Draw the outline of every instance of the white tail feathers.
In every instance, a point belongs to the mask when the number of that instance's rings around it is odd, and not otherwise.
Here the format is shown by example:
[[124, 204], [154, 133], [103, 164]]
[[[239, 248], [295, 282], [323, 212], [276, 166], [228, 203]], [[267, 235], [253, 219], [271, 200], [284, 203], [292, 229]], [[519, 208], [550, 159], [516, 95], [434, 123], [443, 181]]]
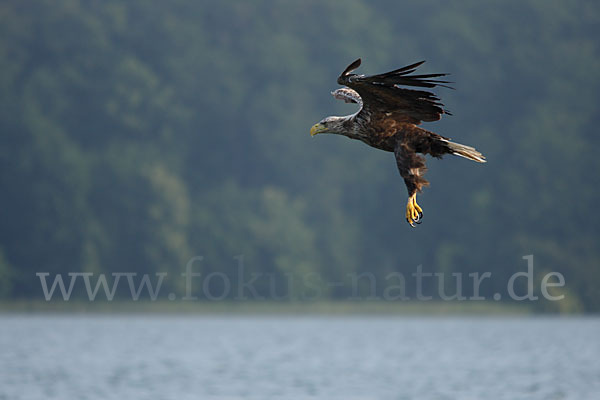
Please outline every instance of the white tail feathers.
[[485, 158], [480, 152], [478, 152], [475, 148], [457, 143], [452, 142], [448, 141], [447, 144], [452, 154], [460, 156], [477, 162], [483, 163], [487, 162]]

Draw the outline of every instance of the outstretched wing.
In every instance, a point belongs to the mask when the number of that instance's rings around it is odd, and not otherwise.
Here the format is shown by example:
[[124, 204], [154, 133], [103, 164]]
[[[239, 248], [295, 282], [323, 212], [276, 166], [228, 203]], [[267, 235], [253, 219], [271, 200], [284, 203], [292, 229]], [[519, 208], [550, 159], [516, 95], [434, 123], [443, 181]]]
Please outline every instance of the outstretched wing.
[[362, 108], [360, 113], [365, 114], [372, 118], [377, 118], [377, 114], [384, 114], [387, 119], [391, 117], [398, 122], [405, 122], [418, 124], [422, 121], [429, 122], [439, 120], [442, 114], [450, 114], [443, 106], [439, 99], [433, 93], [426, 91], [401, 88], [400, 86], [406, 86], [432, 88], [437, 86], [450, 87], [446, 85], [451, 82], [434, 79], [448, 74], [435, 74], [411, 75], [424, 61], [419, 62], [396, 70], [381, 74], [368, 76], [351, 73], [361, 65], [361, 59], [357, 59], [345, 69], [338, 79], [338, 83], [354, 90], [362, 100]]

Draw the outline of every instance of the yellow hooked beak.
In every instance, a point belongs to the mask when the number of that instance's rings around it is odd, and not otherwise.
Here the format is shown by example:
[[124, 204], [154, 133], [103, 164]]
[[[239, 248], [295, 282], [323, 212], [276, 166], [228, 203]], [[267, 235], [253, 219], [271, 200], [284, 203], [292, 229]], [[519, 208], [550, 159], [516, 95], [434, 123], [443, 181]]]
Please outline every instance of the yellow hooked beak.
[[325, 131], [326, 129], [325, 125], [318, 123], [317, 122], [310, 130], [311, 137], [317, 134]]

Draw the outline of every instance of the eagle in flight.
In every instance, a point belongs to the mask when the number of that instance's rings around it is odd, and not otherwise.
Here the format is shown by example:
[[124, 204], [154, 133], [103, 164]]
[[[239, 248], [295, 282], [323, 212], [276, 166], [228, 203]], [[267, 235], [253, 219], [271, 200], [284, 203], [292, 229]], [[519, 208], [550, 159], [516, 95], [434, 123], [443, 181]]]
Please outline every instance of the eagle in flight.
[[417, 153], [426, 154], [439, 158], [446, 154], [452, 154], [482, 163], [486, 162], [485, 157], [473, 147], [451, 142], [450, 139], [424, 129], [418, 126], [423, 121], [428, 122], [440, 120], [442, 114], [450, 114], [436, 96], [429, 91], [401, 88], [407, 86], [425, 88], [444, 87], [451, 82], [435, 79], [448, 74], [436, 74], [412, 75], [424, 61], [382, 74], [368, 76], [351, 73], [361, 65], [361, 59], [357, 59], [344, 70], [337, 80], [338, 84], [346, 86], [332, 92], [334, 98], [357, 104], [361, 107], [356, 113], [345, 116], [331, 116], [325, 118], [311, 128], [311, 136], [322, 133], [337, 134], [362, 141], [368, 145], [385, 151], [394, 152], [398, 169], [406, 185], [408, 192], [408, 199], [406, 209], [406, 220], [413, 227], [422, 222], [423, 210], [417, 203], [416, 196], [428, 182], [423, 176], [426, 171], [425, 158]]

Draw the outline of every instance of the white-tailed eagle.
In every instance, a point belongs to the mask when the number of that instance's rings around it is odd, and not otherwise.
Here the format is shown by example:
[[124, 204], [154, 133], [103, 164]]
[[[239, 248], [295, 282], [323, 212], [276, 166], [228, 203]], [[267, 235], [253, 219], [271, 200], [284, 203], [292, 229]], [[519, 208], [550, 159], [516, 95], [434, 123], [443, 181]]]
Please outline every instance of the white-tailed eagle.
[[446, 154], [454, 154], [481, 163], [486, 162], [485, 157], [472, 147], [452, 142], [447, 138], [426, 130], [417, 126], [423, 121], [428, 122], [440, 120], [442, 114], [450, 114], [435, 95], [427, 91], [402, 88], [401, 86], [432, 88], [439, 86], [446, 86], [449, 82], [436, 79], [448, 74], [411, 75], [423, 61], [389, 72], [371, 76], [359, 75], [351, 73], [361, 65], [361, 58], [348, 66], [339, 77], [337, 83], [347, 86], [331, 92], [334, 98], [361, 105], [356, 113], [346, 116], [331, 116], [325, 118], [311, 128], [310, 132], [312, 136], [322, 133], [338, 134], [362, 141], [370, 146], [386, 151], [394, 152], [398, 168], [408, 190], [408, 200], [406, 208], [406, 220], [412, 226], [421, 223], [423, 211], [416, 201], [416, 194], [429, 183], [423, 176], [426, 171], [425, 158], [417, 153], [426, 154], [439, 158]]

